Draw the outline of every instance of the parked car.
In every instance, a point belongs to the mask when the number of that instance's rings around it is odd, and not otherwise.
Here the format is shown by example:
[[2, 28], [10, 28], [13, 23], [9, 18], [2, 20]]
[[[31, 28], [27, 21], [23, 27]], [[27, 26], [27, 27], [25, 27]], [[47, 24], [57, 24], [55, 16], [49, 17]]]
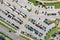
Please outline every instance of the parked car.
[[24, 17], [22, 18], [26, 18], [28, 16], [26, 14], [22, 13], [19, 14], [22, 16]]
[[5, 5], [10, 6], [11, 6], [11, 4], [7, 2], [4, 2]]
[[7, 13], [11, 13], [9, 11], [5, 10]]
[[9, 15], [7, 16], [10, 18], [13, 16]]
[[33, 24], [37, 23], [36, 22], [36, 20], [29, 18], [29, 21]]
[[29, 25], [26, 24], [25, 26], [28, 30], [33, 31], [34, 31], [34, 28], [33, 28]]
[[7, 15], [7, 12], [6, 12], [1, 9], [0, 10], [3, 14]]
[[6, 20], [6, 19], [1, 16], [0, 17], [1, 19]]
[[19, 19], [21, 25], [23, 22], [20, 18], [18, 18], [16, 19]]
[[39, 31], [35, 29], [34, 30], [35, 34], [38, 35], [39, 33]]
[[52, 22], [50, 20], [46, 19], [43, 21], [48, 25], [50, 25]]
[[12, 25], [18, 29], [19, 29], [19, 27], [12, 23], [11, 25]]
[[44, 35], [41, 33], [38, 34], [39, 38], [40, 37]]

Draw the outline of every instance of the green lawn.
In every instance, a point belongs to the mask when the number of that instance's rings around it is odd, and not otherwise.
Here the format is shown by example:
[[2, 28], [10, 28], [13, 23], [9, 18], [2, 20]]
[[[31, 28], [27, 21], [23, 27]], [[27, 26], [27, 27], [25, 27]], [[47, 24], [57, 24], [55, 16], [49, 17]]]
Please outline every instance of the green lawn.
[[55, 8], [60, 8], [60, 2], [56, 2], [50, 3], [45, 2], [45, 4], [44, 2], [45, 6], [55, 6]]
[[6, 22], [2, 19], [0, 17], [0, 21], [1, 21], [12, 27], [13, 29], [17, 30], [17, 29]]
[[19, 36], [23, 37], [25, 40], [31, 40], [21, 35]]
[[58, 32], [58, 25], [56, 24], [59, 24], [59, 20], [55, 20], [57, 21], [54, 21], [55, 25], [55, 29], [54, 27], [46, 36], [45, 40], [51, 40], [49, 39], [53, 36], [52, 35]]
[[38, 1], [36, 4], [36, 0], [27, 0], [30, 2], [34, 4], [35, 6], [40, 5]]
[[58, 32], [57, 29], [58, 28], [56, 28], [52, 29], [46, 36], [46, 39], [44, 40], [51, 40], [49, 39], [53, 36], [52, 35]]
[[[16, 31], [15, 31], [16, 29], [9, 24], [7, 23], [4, 20], [0, 19], [0, 21], [4, 22], [5, 24], [2, 23], [0, 22], [1, 25], [3, 25], [4, 27], [12, 31], [13, 32], [15, 33]], [[8, 26], [9, 26], [15, 29], [14, 31], [13, 29], [10, 28]], [[4, 25], [7, 24], [7, 25]], [[7, 26], [7, 25], [9, 25]]]
[[21, 31], [20, 36], [26, 39], [27, 40], [39, 40], [37, 38], [29, 36], [30, 35], [26, 35], [22, 32]]
[[[54, 2], [50, 3], [46, 2], [44, 4], [46, 6], [55, 6], [56, 10], [58, 8], [60, 8], [60, 2]], [[43, 4], [39, 4], [42, 2], [37, 2], [36, 4], [36, 0], [27, 0], [32, 3], [36, 6], [39, 5], [43, 5]]]
[[1, 32], [0, 33], [1, 35], [9, 39], [10, 40], [14, 40], [5, 34]]

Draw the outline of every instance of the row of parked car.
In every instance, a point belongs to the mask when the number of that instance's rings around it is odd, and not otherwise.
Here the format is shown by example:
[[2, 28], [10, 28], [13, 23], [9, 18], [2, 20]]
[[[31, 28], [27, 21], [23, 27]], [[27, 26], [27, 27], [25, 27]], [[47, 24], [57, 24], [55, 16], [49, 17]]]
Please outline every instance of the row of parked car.
[[32, 32], [33, 32], [37, 35], [41, 37], [43, 34], [37, 30], [30, 26], [31, 25], [26, 24], [25, 27]]
[[10, 22], [10, 21], [7, 20], [6, 22], [10, 24], [16, 28], [19, 29], [19, 27], [15, 25], [15, 24]]
[[[14, 20], [20, 24], [21, 24], [24, 22], [19, 18], [16, 19], [14, 14], [13, 14], [6, 10], [5, 11], [1, 10], [5, 15]], [[18, 19], [18, 20], [17, 21], [17, 19]]]
[[36, 20], [35, 20], [31, 18], [27, 19], [33, 24], [36, 24]]
[[0, 18], [7, 22], [9, 24], [13, 26], [18, 29], [19, 29], [19, 27], [7, 20], [1, 16], [0, 17]]
[[19, 10], [15, 10], [16, 13], [17, 11], [18, 15], [20, 15], [24, 18], [26, 18], [28, 16]]
[[18, 0], [12, 0], [12, 2], [16, 2], [17, 4]]
[[10, 13], [4, 12], [1, 8], [0, 10], [3, 14], [8, 15]]
[[37, 37], [33, 36], [30, 34], [24, 31], [21, 31], [21, 33], [25, 35], [34, 39], [37, 39]]
[[14, 5], [12, 7], [11, 4], [7, 2], [3, 2], [3, 4], [7, 6], [11, 9], [13, 10], [11, 11], [15, 11], [15, 12], [19, 14], [17, 15], [21, 15], [24, 19], [25, 18], [28, 16], [19, 10], [18, 11]]
[[56, 16], [58, 14], [54, 13], [50, 13], [52, 14], [47, 14], [47, 16], [52, 16], [52, 15]]
[[11, 8], [9, 9], [13, 9], [11, 10], [16, 12], [17, 13], [19, 14], [17, 15], [21, 15], [24, 19], [25, 18], [28, 16], [19, 10], [18, 11], [14, 5], [12, 6], [10, 6], [12, 5], [7, 2], [3, 3]]
[[[3, 14], [4, 14], [8, 17], [11, 18], [20, 24], [21, 24], [24, 22], [19, 18], [16, 19], [15, 17], [14, 19], [15, 15], [6, 10], [5, 11], [1, 10]], [[16, 28], [20, 28], [12, 23], [11, 25], [15, 26]], [[11, 23], [9, 21], [6, 22]], [[17, 19], [18, 19], [18, 20], [17, 21]]]
[[6, 19], [1, 16], [0, 17], [1, 19], [6, 20]]
[[45, 31], [46, 31], [46, 27], [42, 26], [42, 23], [41, 25], [37, 24], [36, 25], [36, 20], [29, 18], [29, 21], [36, 26], [41, 29]]
[[52, 22], [50, 20], [46, 19], [43, 21], [48, 25], [50, 25]]
[[45, 31], [46, 31], [46, 27], [41, 24], [36, 24], [34, 25], [41, 29]]
[[23, 22], [20, 18], [20, 20], [17, 20], [18, 18], [17, 19], [13, 17], [11, 18], [20, 24], [23, 24]]

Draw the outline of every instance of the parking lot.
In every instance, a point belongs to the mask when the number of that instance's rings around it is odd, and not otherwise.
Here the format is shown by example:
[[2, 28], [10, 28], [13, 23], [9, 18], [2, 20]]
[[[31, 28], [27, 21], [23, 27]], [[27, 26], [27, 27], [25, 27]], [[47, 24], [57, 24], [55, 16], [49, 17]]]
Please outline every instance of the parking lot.
[[[47, 33], [53, 28], [56, 26], [54, 22], [55, 20], [60, 18], [59, 12], [57, 11], [60, 11], [60, 9], [55, 9], [53, 5], [51, 9], [51, 6], [47, 6], [47, 8], [46, 10], [43, 6], [42, 8], [42, 5], [34, 6], [34, 4], [29, 2], [30, 1], [24, 0], [15, 0], [17, 1], [11, 0], [3, 0], [3, 1], [2, 5], [0, 2], [0, 15], [2, 18], [0, 19], [6, 19], [4, 21], [12, 26], [9, 27], [13, 27], [11, 28], [16, 29], [16, 34], [18, 34], [22, 31], [26, 32], [30, 35], [34, 36], [39, 40], [40, 40], [41, 37], [41, 40], [45, 40], [46, 33]], [[36, 12], [34, 11], [39, 10]], [[39, 6], [40, 6], [40, 7], [39, 8]], [[32, 39], [33, 39], [33, 38], [32, 37]]]

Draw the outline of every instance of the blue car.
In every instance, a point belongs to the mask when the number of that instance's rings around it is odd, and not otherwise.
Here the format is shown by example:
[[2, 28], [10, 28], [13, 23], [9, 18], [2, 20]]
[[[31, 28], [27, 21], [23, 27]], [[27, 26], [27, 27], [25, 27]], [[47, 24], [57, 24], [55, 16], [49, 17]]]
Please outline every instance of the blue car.
[[39, 31], [35, 29], [34, 30], [35, 34], [38, 35], [39, 33]]

